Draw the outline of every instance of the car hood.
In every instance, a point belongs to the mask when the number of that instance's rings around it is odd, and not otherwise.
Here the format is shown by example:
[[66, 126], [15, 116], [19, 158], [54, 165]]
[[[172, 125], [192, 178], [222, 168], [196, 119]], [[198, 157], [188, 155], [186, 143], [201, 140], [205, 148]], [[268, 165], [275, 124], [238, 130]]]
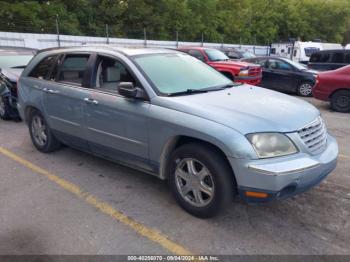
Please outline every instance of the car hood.
[[19, 78], [21, 74], [24, 69], [22, 68], [10, 68], [8, 69], [1, 69], [0, 72], [4, 75], [12, 82], [17, 82], [17, 81]]
[[308, 70], [302, 70], [302, 72], [314, 74], [312, 75], [318, 75], [320, 72], [316, 70], [310, 69], [306, 69]]
[[309, 103], [299, 99], [263, 88], [247, 85], [243, 85], [223, 90], [175, 97], [157, 97], [152, 100], [153, 104], [169, 108], [189, 114], [194, 115], [222, 124], [234, 129], [243, 134], [255, 132], [293, 132], [301, 128], [316, 119], [320, 114], [318, 110]]
[[226, 61], [218, 61], [210, 62], [210, 64], [219, 66], [234, 67], [258, 67], [259, 65], [254, 64], [246, 62], [241, 61], [237, 61], [230, 60]]

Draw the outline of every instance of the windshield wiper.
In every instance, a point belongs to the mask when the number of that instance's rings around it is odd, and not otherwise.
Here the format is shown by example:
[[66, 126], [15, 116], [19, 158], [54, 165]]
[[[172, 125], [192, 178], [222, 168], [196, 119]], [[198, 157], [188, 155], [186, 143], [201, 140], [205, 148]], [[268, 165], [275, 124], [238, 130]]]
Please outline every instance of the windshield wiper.
[[23, 69], [27, 66], [25, 65], [22, 65], [18, 66], [10, 67], [13, 69]]
[[225, 61], [229, 61], [229, 59], [213, 59], [210, 61], [214, 62]]
[[219, 86], [215, 86], [202, 89], [188, 89], [184, 91], [177, 92], [168, 94], [168, 96], [174, 96], [183, 95], [200, 93], [204, 93], [212, 91], [216, 91], [223, 90], [223, 89], [230, 88], [235, 86], [242, 85], [242, 83], [238, 83], [234, 82], [230, 84], [227, 84]]
[[176, 92], [168, 94], [168, 96], [173, 96], [184, 95], [191, 94], [200, 93], [204, 93], [208, 92], [208, 90], [202, 89], [186, 89], [188, 90], [177, 92]]

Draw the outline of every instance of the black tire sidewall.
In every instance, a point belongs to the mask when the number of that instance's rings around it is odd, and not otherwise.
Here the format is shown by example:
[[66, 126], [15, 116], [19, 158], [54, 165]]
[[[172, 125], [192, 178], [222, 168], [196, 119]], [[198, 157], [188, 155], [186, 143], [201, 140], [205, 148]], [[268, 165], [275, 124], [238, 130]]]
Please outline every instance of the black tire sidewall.
[[9, 111], [10, 107], [9, 109], [8, 98], [5, 96], [1, 96], [4, 102], [5, 109], [4, 107], [4, 109], [5, 111], [3, 115], [0, 115], [0, 118], [4, 120], [10, 120], [11, 118], [10, 113], [9, 115]]
[[345, 90], [341, 90], [334, 93], [331, 98], [331, 108], [336, 111], [339, 112], [345, 113], [350, 112], [350, 104], [348, 107], [344, 108], [345, 107], [340, 107], [337, 103], [337, 98], [338, 100], [339, 96], [346, 96], [350, 98], [350, 91]]
[[[173, 152], [168, 162], [167, 171], [168, 179], [168, 183], [176, 200], [182, 208], [194, 216], [202, 218], [209, 218], [216, 215], [227, 205], [232, 202], [236, 189], [234, 176], [228, 165], [216, 151], [209, 147], [198, 144], [187, 144], [182, 146]], [[211, 172], [214, 184], [214, 196], [211, 202], [206, 207], [196, 207], [185, 201], [178, 191], [175, 179], [175, 172], [178, 160], [178, 159], [191, 158], [196, 159], [205, 165], [209, 170]]]

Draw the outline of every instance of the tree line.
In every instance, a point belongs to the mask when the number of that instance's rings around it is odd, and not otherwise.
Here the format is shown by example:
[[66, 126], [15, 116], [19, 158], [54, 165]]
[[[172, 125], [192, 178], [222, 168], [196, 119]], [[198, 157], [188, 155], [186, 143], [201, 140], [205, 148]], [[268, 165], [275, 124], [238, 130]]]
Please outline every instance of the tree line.
[[350, 41], [350, 0], [79, 0], [21, 1], [11, 0], [13, 1], [0, 1], [0, 31], [7, 31], [41, 33], [56, 33], [58, 29], [61, 34], [100, 36], [121, 37], [132, 38], [143, 38], [146, 29], [147, 39], [164, 40], [175, 40], [177, 34], [179, 41], [200, 41], [203, 36], [206, 42], [253, 44], [267, 44], [278, 41], [286, 41], [291, 38], [307, 41], [317, 39], [328, 42], [346, 43]]

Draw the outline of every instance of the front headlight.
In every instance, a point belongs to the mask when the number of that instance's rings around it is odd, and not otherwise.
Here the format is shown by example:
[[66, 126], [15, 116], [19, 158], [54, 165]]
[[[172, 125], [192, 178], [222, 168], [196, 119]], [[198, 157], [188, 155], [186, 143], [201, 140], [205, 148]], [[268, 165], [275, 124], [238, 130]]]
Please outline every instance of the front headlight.
[[242, 68], [238, 75], [241, 76], [249, 76], [249, 69], [246, 69], [242, 70]]
[[259, 157], [260, 158], [268, 158], [272, 157], [283, 156], [293, 154], [299, 152], [291, 140], [285, 135], [280, 133], [256, 133], [247, 135], [248, 140], [249, 140]]

